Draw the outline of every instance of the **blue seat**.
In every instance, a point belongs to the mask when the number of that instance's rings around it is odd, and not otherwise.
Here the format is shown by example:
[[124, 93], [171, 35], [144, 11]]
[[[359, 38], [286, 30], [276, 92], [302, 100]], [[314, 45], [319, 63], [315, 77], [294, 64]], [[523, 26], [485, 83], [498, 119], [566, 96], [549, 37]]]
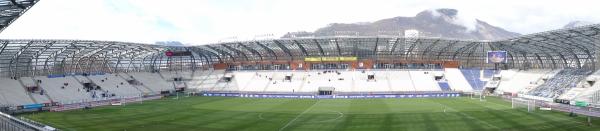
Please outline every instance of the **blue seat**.
[[439, 86], [440, 87], [442, 91], [451, 91], [451, 89], [448, 83], [446, 82], [438, 82]]

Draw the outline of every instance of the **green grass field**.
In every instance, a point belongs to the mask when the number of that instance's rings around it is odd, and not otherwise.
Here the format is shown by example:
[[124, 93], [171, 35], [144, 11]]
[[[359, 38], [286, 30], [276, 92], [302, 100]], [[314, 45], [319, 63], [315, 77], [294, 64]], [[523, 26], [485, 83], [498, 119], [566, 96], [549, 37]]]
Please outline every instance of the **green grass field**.
[[62, 112], [48, 112], [22, 115], [29, 118], [63, 130], [77, 130], [81, 131], [98, 130], [134, 130], [147, 131], [152, 130], [169, 131], [192, 130], [251, 130], [266, 131], [289, 130], [354, 130], [359, 131], [382, 130], [408, 130], [412, 131], [425, 130], [452, 130], [456, 131], [473, 130], [580, 130], [585, 131], [600, 130], [600, 119], [594, 118], [594, 127], [586, 126], [586, 117], [569, 117], [566, 113], [550, 111], [537, 111], [530, 113], [523, 109], [511, 109], [510, 104], [497, 98], [489, 98], [483, 102], [465, 97], [459, 98], [402, 99], [270, 99], [248, 98], [219, 97], [189, 97], [180, 99], [166, 98], [160, 100], [146, 101], [141, 104], [131, 104], [120, 106], [109, 106], [86, 110], [81, 110]]

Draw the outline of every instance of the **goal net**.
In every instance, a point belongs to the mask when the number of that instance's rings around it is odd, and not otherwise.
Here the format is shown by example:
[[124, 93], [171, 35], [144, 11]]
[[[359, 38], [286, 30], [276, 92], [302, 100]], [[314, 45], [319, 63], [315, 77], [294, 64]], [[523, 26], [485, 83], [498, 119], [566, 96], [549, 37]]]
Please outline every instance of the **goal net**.
[[536, 106], [535, 102], [537, 101], [533, 100], [520, 98], [511, 98], [511, 107], [514, 109], [519, 109], [519, 108], [523, 109], [523, 108], [527, 109], [528, 112], [535, 111]]
[[597, 91], [593, 93], [591, 98], [590, 103], [591, 106], [596, 108], [600, 108], [600, 90]]
[[477, 99], [481, 101], [485, 101], [485, 95], [481, 94], [483, 93], [479, 91], [475, 91], [469, 94], [467, 95], [469, 95], [471, 99]]

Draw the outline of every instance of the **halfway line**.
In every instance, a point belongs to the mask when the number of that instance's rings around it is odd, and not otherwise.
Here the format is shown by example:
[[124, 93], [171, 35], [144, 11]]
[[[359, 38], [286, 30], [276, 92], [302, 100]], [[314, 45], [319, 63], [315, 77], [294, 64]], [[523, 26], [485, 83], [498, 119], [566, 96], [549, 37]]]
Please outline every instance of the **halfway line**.
[[281, 128], [280, 127], [279, 131], [282, 131], [290, 125], [295, 121], [301, 116], [310, 110], [317, 104], [321, 101], [319, 99], [317, 102], [312, 105], [310, 105], [312, 106], [306, 109], [301, 113], [295, 117], [295, 118], [290, 121], [285, 125]]

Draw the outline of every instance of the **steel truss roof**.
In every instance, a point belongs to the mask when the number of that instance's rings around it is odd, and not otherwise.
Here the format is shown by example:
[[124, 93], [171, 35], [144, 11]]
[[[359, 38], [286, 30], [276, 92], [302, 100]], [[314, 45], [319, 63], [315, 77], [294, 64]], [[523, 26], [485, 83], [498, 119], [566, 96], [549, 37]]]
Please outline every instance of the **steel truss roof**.
[[[483, 41], [429, 38], [411, 38], [387, 36], [359, 37], [336, 37], [296, 38], [227, 42], [197, 46], [181, 47], [169, 47], [154, 45], [108, 41], [62, 40], [0, 40], [0, 76], [25, 76], [47, 74], [60, 74], [94, 72], [113, 72], [193, 69], [200, 68], [213, 63], [255, 61], [279, 61], [302, 60], [306, 57], [333, 56], [355, 56], [361, 59], [383, 60], [388, 61], [460, 61], [462, 67], [490, 68], [496, 65], [485, 63], [486, 52], [501, 50], [508, 52], [508, 63], [500, 65], [506, 68], [579, 68], [598, 69], [597, 58], [600, 45], [600, 24], [587, 26], [536, 33], [503, 40], [491, 41]], [[21, 14], [35, 4], [38, 0], [0, 0], [0, 30], [3, 29]], [[193, 51], [193, 56], [177, 57], [167, 57], [162, 53], [167, 50]]]
[[[486, 52], [499, 50], [508, 51], [508, 63], [500, 65], [506, 68], [577, 68], [598, 69], [598, 52], [600, 45], [600, 24], [536, 33], [503, 40], [491, 41], [458, 40], [452, 39], [428, 38], [409, 38], [389, 36], [357, 37], [334, 37], [300, 38], [227, 42], [197, 46], [183, 47], [169, 47], [134, 43], [107, 41], [64, 40], [0, 40], [0, 76], [26, 76], [46, 74], [60, 74], [94, 72], [119, 72], [134, 71], [177, 70], [203, 68], [212, 63], [254, 61], [302, 60], [306, 57], [333, 56], [355, 56], [361, 59], [383, 60], [388, 61], [438, 61], [443, 60], [460, 61], [462, 67], [489, 68], [496, 65], [485, 63]], [[4, 29], [40, 0], [0, 0], [0, 32]], [[162, 53], [167, 50], [193, 51], [193, 56], [173, 57], [167, 57]]]
[[[462, 67], [481, 68], [491, 68], [495, 65], [485, 63], [486, 52], [501, 50], [508, 52], [508, 63], [501, 65], [508, 68], [577, 68], [598, 69], [597, 59], [600, 42], [600, 25], [592, 25], [582, 27], [537, 33], [504, 40], [490, 41], [455, 40], [451, 39], [424, 38], [382, 37], [333, 37], [311, 38], [299, 38], [230, 42], [188, 47], [170, 47], [155, 45], [122, 42], [106, 41], [62, 40], [0, 40], [0, 75], [5, 77], [12, 76], [22, 76], [95, 72], [116, 72], [196, 69], [213, 63], [255, 61], [279, 61], [302, 60], [306, 57], [335, 56], [355, 56], [361, 59], [404, 61], [460, 61]], [[162, 53], [167, 50], [182, 51], [193, 51], [193, 56], [173, 57], [167, 57]]]
[[[120, 71], [125, 68], [132, 69], [140, 69], [146, 63], [140, 62], [153, 55], [160, 54], [169, 48], [155, 45], [108, 41], [95, 41], [73, 40], [0, 40], [0, 74], [3, 76], [27, 76], [39, 74], [61, 74], [76, 73], [99, 72], [115, 72]], [[133, 63], [137, 63], [137, 66], [132, 66]]]
[[590, 25], [588, 26], [537, 33], [504, 40], [490, 41], [456, 40], [450, 39], [428, 38], [380, 37], [334, 37], [300, 38], [230, 42], [196, 46], [192, 46], [199, 49], [201, 54], [212, 55], [219, 59], [211, 59], [215, 62], [249, 61], [270, 60], [301, 60], [305, 57], [322, 56], [356, 56], [360, 59], [367, 59], [384, 60], [389, 59], [413, 61], [430, 60], [449, 60], [460, 61], [464, 67], [490, 67], [494, 65], [484, 63], [487, 51], [503, 50], [509, 52], [509, 63], [502, 65], [511, 68], [596, 68], [596, 53], [600, 44], [600, 25]]
[[4, 30], [7, 27], [14, 21], [40, 0], [0, 0], [0, 32]]

